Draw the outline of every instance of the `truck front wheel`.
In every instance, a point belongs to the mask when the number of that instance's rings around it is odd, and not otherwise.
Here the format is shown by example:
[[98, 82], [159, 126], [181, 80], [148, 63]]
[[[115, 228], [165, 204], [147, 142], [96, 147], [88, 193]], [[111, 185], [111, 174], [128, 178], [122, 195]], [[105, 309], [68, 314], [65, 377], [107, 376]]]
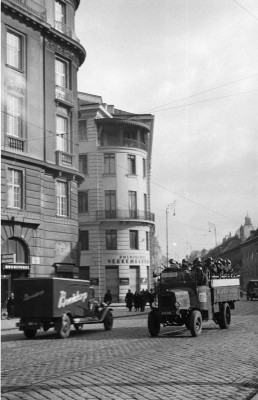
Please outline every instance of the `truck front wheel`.
[[29, 339], [33, 339], [36, 335], [37, 331], [36, 329], [25, 329], [24, 332], [24, 336]]
[[148, 328], [149, 332], [152, 337], [157, 336], [159, 336], [158, 335], [160, 331], [160, 323], [158, 315], [153, 311], [151, 311], [148, 316]]
[[220, 328], [223, 329], [228, 329], [230, 325], [231, 321], [231, 313], [230, 308], [228, 304], [229, 303], [223, 303], [220, 309], [219, 315], [218, 318], [218, 323]]
[[189, 328], [193, 337], [196, 337], [200, 335], [202, 331], [202, 316], [199, 310], [193, 310], [190, 316], [189, 323]]
[[61, 325], [57, 332], [58, 337], [64, 339], [69, 337], [71, 329], [71, 322], [70, 317], [66, 314], [65, 313], [62, 317]]

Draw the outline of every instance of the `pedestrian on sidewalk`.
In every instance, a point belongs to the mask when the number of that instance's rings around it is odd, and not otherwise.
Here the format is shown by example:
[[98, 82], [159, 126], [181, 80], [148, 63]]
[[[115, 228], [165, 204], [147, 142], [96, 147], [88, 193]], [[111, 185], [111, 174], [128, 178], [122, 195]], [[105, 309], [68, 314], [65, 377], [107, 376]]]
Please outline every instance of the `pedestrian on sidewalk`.
[[133, 299], [135, 311], [139, 311], [140, 305], [140, 296], [138, 292], [139, 291], [135, 291], [134, 295], [134, 299]]
[[131, 312], [133, 305], [133, 298], [134, 298], [133, 294], [129, 288], [128, 291], [125, 297], [126, 306], [129, 310]]
[[14, 294], [15, 293], [11, 292], [10, 296], [7, 302], [7, 311], [8, 315], [7, 319], [10, 319], [14, 317]]
[[110, 305], [112, 301], [112, 295], [110, 291], [111, 290], [107, 290], [107, 291], [104, 297], [104, 302], [108, 305]]

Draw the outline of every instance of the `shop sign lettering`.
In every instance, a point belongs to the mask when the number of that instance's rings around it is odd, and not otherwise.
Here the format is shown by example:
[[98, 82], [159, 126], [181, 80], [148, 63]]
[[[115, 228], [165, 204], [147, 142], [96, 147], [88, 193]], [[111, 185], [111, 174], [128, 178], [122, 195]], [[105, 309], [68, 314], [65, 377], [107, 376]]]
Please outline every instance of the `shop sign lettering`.
[[145, 256], [138, 255], [140, 256], [134, 255], [136, 256], [130, 255], [119, 255], [121, 256], [116, 256], [113, 258], [107, 258], [108, 264], [147, 264], [149, 263], [149, 259]]

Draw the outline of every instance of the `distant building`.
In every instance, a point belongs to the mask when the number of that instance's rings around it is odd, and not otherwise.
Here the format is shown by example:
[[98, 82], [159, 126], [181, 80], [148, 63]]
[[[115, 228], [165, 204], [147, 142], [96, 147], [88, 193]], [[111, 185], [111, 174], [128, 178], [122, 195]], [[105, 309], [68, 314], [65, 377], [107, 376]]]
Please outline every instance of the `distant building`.
[[154, 120], [154, 116], [150, 114], [134, 114], [117, 109], [112, 105], [106, 105], [99, 96], [79, 92], [79, 160], [80, 172], [84, 175], [85, 181], [79, 186], [79, 218], [81, 258], [79, 277], [89, 279], [95, 287], [95, 294], [102, 299], [107, 289], [111, 290], [113, 301], [123, 300], [129, 287], [132, 292], [150, 287], [151, 263], [152, 257], [151, 252], [154, 227], [154, 215], [151, 211], [150, 200], [150, 173]]
[[245, 291], [247, 284], [250, 279], [258, 279], [258, 229], [251, 232], [250, 236], [241, 244], [242, 264], [241, 274], [242, 282], [242, 286]]
[[74, 29], [75, 12], [79, 5], [79, 0], [1, 0], [2, 34], [2, 125], [1, 129], [2, 151], [2, 212], [1, 216], [2, 234], [2, 302], [11, 290], [14, 278], [25, 276], [78, 276], [78, 211], [77, 185], [84, 179], [78, 168], [78, 148], [76, 147], [78, 130], [77, 72], [85, 57], [85, 51], [75, 34]]

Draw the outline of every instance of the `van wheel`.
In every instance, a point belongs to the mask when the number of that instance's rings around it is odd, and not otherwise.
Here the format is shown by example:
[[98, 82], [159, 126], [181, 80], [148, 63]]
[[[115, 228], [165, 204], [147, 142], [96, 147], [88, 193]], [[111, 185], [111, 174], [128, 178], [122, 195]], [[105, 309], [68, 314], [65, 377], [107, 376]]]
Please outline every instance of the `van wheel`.
[[58, 337], [64, 339], [69, 337], [71, 329], [71, 322], [70, 317], [66, 314], [65, 313], [62, 317], [61, 326], [57, 332]]
[[220, 309], [218, 321], [219, 327], [222, 329], [228, 329], [230, 325], [231, 321], [231, 313], [230, 308], [228, 304], [229, 303], [223, 303]]
[[113, 315], [111, 311], [108, 311], [108, 312], [104, 320], [104, 326], [105, 330], [111, 330], [113, 326]]
[[25, 329], [24, 332], [25, 337], [29, 339], [33, 339], [36, 335], [37, 331], [36, 329], [31, 330], [33, 329]]
[[189, 328], [193, 337], [196, 337], [200, 335], [202, 331], [202, 316], [200, 312], [201, 311], [195, 310], [191, 312], [189, 323]]
[[152, 337], [158, 336], [159, 332], [160, 332], [160, 324], [159, 317], [156, 312], [152, 311], [151, 311], [148, 316], [148, 328], [149, 332]]

